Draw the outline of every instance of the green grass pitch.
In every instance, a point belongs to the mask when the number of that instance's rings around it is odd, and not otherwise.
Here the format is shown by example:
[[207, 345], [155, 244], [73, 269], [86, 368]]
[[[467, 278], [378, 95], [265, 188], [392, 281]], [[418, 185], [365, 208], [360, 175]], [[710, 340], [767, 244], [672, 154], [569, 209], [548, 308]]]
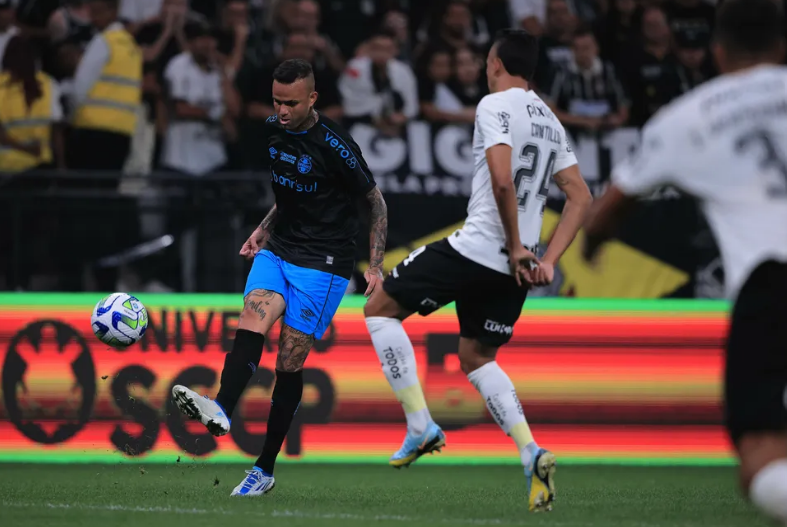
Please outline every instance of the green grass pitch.
[[259, 498], [229, 498], [229, 493], [244, 475], [242, 466], [190, 463], [174, 463], [167, 465], [0, 465], [0, 525], [11, 527], [126, 527], [192, 527], [224, 525], [305, 526], [311, 527], [396, 526], [452, 526], [457, 525], [586, 527], [757, 527], [770, 525], [740, 498], [733, 468], [577, 466], [558, 467], [558, 498], [553, 513], [527, 513], [522, 470], [513, 466], [446, 466], [424, 465], [398, 471], [382, 465], [310, 465], [284, 464], [277, 468], [277, 486], [269, 495]]

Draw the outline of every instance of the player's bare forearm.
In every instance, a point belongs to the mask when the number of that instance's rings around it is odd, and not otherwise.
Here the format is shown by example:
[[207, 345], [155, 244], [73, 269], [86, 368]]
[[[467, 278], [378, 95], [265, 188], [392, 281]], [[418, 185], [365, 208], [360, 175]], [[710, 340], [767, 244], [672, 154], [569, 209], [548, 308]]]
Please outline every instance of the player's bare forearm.
[[517, 245], [521, 245], [518, 220], [518, 207], [516, 192], [511, 174], [511, 147], [500, 143], [486, 150], [486, 157], [490, 171], [494, 196], [506, 237], [506, 243], [508, 250]]
[[575, 165], [557, 173], [554, 177], [555, 181], [559, 187], [566, 195], [566, 200], [560, 221], [551, 239], [542, 261], [555, 265], [560, 258], [572, 243], [588, 215], [593, 199], [591, 194], [579, 171], [578, 166]]
[[382, 270], [387, 237], [387, 227], [388, 223], [387, 214], [387, 206], [379, 188], [375, 187], [366, 195], [370, 208], [370, 268]]
[[274, 205], [262, 221], [259, 227], [263, 233], [263, 245], [267, 240], [270, 236], [276, 223], [277, 218], [278, 214], [276, 205]]
[[585, 251], [587, 256], [592, 255], [604, 242], [613, 237], [621, 219], [627, 214], [635, 202], [635, 198], [627, 196], [612, 184], [606, 191], [591, 207], [584, 226], [585, 242]]

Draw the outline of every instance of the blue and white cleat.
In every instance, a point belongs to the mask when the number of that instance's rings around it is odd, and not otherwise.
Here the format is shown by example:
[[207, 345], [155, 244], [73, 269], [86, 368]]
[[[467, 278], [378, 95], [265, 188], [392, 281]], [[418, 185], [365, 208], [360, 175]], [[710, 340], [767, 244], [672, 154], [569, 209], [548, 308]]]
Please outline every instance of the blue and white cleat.
[[267, 476], [259, 467], [253, 467], [253, 469], [245, 472], [247, 475], [241, 483], [232, 491], [231, 496], [261, 496], [272, 490], [275, 486], [275, 480], [273, 476]]
[[228, 433], [230, 429], [230, 420], [223, 408], [215, 401], [206, 396], [202, 396], [187, 387], [180, 385], [175, 385], [172, 390], [173, 401], [183, 414], [194, 420], [199, 420], [213, 436], [222, 436]]
[[556, 458], [554, 454], [540, 447], [534, 457], [530, 466], [525, 468], [525, 475], [527, 479], [527, 486], [529, 506], [529, 511], [534, 512], [547, 512], [552, 510], [552, 504], [555, 498], [555, 488], [554, 475], [556, 471]]
[[429, 453], [438, 452], [446, 445], [446, 436], [439, 426], [432, 421], [428, 426], [426, 432], [419, 436], [412, 435], [408, 432], [402, 446], [389, 460], [389, 464], [395, 468], [407, 467], [422, 456]]

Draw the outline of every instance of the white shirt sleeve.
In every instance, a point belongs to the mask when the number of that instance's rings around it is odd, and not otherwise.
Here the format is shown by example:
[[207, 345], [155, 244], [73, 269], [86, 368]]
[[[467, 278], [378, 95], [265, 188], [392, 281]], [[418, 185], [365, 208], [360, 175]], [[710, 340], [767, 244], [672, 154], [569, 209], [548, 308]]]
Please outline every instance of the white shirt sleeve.
[[63, 120], [64, 114], [61, 101], [62, 93], [59, 84], [54, 79], [50, 79], [51, 87], [51, 119], [53, 123], [59, 122]]
[[563, 131], [564, 139], [556, 159], [553, 169], [553, 176], [561, 171], [578, 164], [577, 158], [571, 146], [566, 133], [564, 129]]
[[486, 96], [479, 104], [476, 110], [476, 129], [483, 139], [484, 149], [486, 150], [498, 144], [504, 144], [513, 147], [513, 141], [510, 126], [511, 113], [507, 104], [499, 98]]
[[176, 100], [189, 101], [190, 83], [186, 69], [183, 65], [182, 61], [176, 57], [170, 61], [165, 70], [164, 77], [168, 85], [169, 99]]
[[381, 113], [382, 102], [380, 97], [373, 92], [373, 86], [368, 59], [356, 59], [351, 61], [340, 77], [338, 87], [342, 97], [344, 112], [347, 117], [371, 116], [376, 117]]
[[630, 196], [645, 195], [663, 186], [676, 184], [675, 169], [677, 159], [686, 159], [682, 154], [684, 145], [688, 142], [682, 136], [683, 126], [669, 126], [669, 120], [659, 119], [654, 122], [653, 118], [643, 129], [641, 137], [640, 146], [636, 152], [614, 168], [611, 175], [612, 183], [625, 194]]
[[75, 107], [79, 106], [85, 102], [92, 87], [98, 80], [104, 67], [110, 59], [110, 50], [105, 38], [101, 35], [96, 35], [89, 43], [81, 60], [77, 68], [74, 79], [74, 95]]

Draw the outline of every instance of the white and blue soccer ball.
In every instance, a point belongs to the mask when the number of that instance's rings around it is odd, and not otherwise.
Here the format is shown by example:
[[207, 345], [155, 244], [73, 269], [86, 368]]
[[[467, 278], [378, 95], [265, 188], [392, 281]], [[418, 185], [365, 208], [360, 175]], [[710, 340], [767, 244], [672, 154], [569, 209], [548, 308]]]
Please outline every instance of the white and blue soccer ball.
[[124, 293], [114, 293], [99, 301], [94, 308], [91, 319], [92, 328], [96, 337], [104, 343], [114, 348], [123, 349], [133, 345], [141, 339], [148, 327], [149, 320], [147, 311], [143, 304], [134, 296]]

